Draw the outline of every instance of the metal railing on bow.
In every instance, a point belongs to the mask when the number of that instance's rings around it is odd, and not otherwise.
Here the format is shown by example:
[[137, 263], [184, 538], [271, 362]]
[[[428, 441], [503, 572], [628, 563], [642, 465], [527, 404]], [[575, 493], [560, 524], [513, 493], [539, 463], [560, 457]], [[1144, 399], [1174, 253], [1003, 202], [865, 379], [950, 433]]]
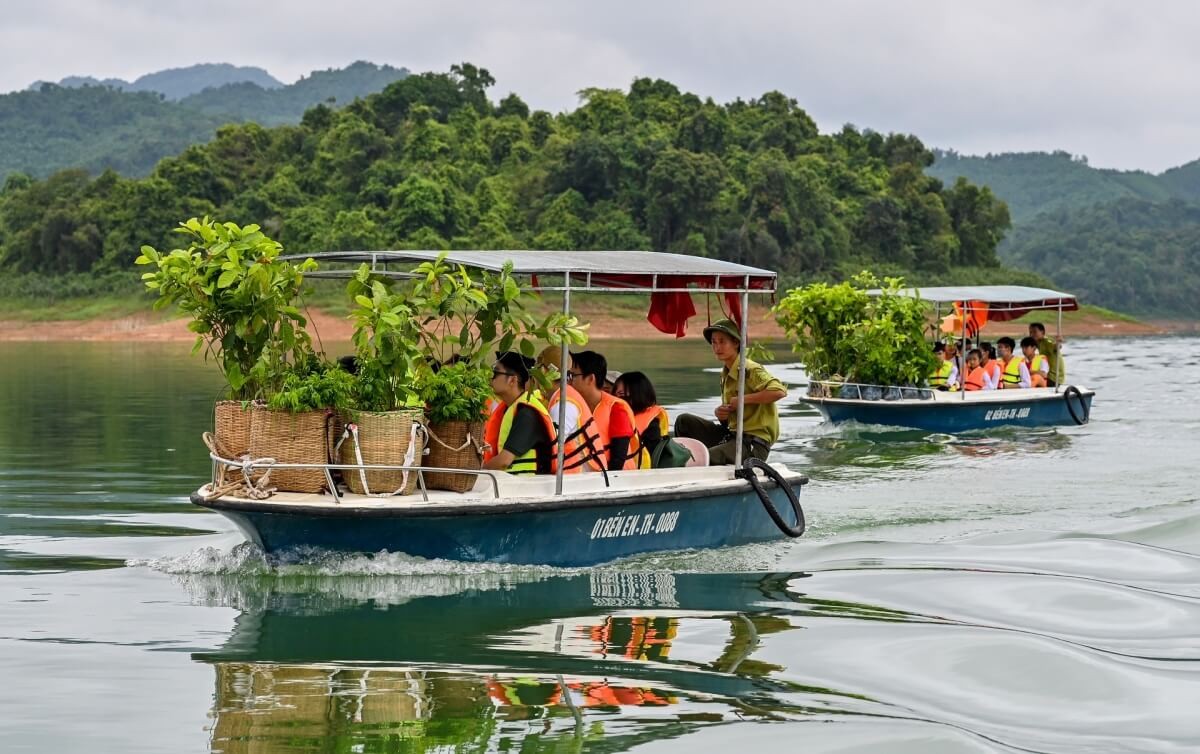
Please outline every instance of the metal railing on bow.
[[906, 386], [888, 386], [829, 380], [813, 380], [809, 383], [807, 395], [812, 398], [825, 398], [855, 400], [884, 401], [909, 400], [933, 400], [935, 391], [931, 388]]
[[[320, 470], [324, 473], [329, 491], [335, 503], [341, 503], [342, 496], [333, 472], [338, 471], [372, 472], [381, 471], [416, 472], [417, 486], [424, 502], [429, 500], [424, 474], [428, 472], [485, 476], [490, 479], [494, 498], [500, 499], [499, 483], [497, 472], [486, 469], [467, 469], [387, 464], [343, 464], [283, 463], [271, 458], [245, 459], [226, 459], [210, 451], [213, 467], [210, 493], [213, 498], [236, 491], [244, 491], [255, 497], [254, 490], [262, 491], [269, 487], [269, 473], [276, 469], [301, 470]], [[241, 470], [241, 480], [232, 482], [226, 476], [227, 470]], [[398, 493], [370, 495], [376, 497], [391, 497]]]

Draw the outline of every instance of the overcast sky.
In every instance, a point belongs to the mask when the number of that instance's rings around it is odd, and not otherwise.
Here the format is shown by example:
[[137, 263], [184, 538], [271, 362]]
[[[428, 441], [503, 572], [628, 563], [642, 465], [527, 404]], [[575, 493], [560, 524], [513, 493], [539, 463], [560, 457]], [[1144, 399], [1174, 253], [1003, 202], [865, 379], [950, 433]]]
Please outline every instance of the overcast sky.
[[664, 78], [687, 90], [722, 102], [778, 89], [798, 100], [826, 132], [848, 122], [877, 130], [914, 133], [928, 145], [969, 153], [1060, 149], [1087, 156], [1092, 166], [1159, 171], [1200, 157], [1200, 3], [1158, 0], [994, 0], [989, 3], [960, 0], [830, 0], [823, 2], [596, 0], [455, 1], [356, 0], [3, 0], [0, 4], [0, 92], [21, 89], [33, 82], [77, 75], [131, 79], [148, 72], [206, 61], [260, 66], [287, 83], [315, 69], [342, 67], [358, 59], [438, 72], [464, 59], [489, 69], [497, 81], [494, 100], [513, 90], [534, 107], [556, 111], [573, 108], [583, 87], [626, 88], [636, 76]]

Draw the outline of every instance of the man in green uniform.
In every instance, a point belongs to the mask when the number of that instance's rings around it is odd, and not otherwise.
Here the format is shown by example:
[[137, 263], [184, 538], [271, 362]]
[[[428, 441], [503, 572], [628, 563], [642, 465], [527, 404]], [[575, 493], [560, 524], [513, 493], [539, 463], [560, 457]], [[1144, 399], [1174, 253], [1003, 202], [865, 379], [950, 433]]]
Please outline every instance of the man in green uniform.
[[1038, 352], [1048, 360], [1049, 372], [1047, 379], [1048, 386], [1053, 387], [1057, 385], [1063, 385], [1065, 381], [1065, 364], [1062, 357], [1059, 344], [1054, 339], [1047, 337], [1044, 325], [1036, 322], [1029, 324], [1028, 335], [1037, 341]]
[[740, 420], [743, 430], [743, 458], [750, 456], [765, 460], [780, 432], [777, 402], [788, 394], [782, 382], [770, 375], [762, 365], [747, 359], [743, 418], [737, 416], [737, 400], [739, 373], [740, 332], [731, 319], [723, 319], [705, 328], [704, 335], [712, 347], [713, 355], [724, 364], [721, 375], [722, 403], [714, 411], [717, 422], [691, 414], [680, 414], [675, 423], [675, 436], [698, 439], [709, 448], [711, 465], [727, 465], [735, 463], [737, 426]]

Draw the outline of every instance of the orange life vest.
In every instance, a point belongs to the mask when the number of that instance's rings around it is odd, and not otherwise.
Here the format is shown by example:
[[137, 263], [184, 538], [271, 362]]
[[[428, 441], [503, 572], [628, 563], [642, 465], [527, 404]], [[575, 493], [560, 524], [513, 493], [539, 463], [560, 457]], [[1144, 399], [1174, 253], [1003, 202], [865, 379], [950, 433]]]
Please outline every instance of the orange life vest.
[[969, 371], [965, 381], [965, 390], [970, 391], [982, 390], [984, 386], [984, 380], [985, 370], [981, 367], [977, 367]]
[[659, 406], [653, 405], [634, 415], [634, 424], [638, 437], [640, 449], [638, 457], [638, 468], [646, 469], [651, 468], [649, 449], [645, 447], [642, 438], [653, 422], [658, 421], [660, 438], [666, 438], [670, 431], [669, 419], [666, 411]]
[[[588, 463], [595, 470], [600, 471], [602, 462], [607, 464], [611, 441], [609, 430], [611, 417], [614, 410], [626, 412], [629, 418], [629, 423], [636, 429], [633, 411], [624, 400], [607, 393], [601, 393], [601, 398], [592, 414], [593, 423], [600, 442], [600, 457], [591, 458]], [[629, 442], [628, 453], [622, 469], [627, 470], [637, 470], [641, 447], [636, 430]]]
[[[578, 427], [569, 435], [564, 438], [564, 473], [580, 473], [588, 462], [595, 454], [588, 451], [589, 446], [596, 449], [597, 454], [602, 446], [590, 409], [578, 391], [567, 384], [566, 397], [567, 402], [576, 408], [578, 415]], [[558, 409], [559, 391], [555, 391], [547, 405], [552, 421], [558, 421]], [[557, 459], [557, 447], [555, 451]]]
[[987, 375], [991, 377], [991, 382], [997, 387], [999, 388], [1002, 369], [998, 359], [989, 359], [988, 363], [981, 367]]

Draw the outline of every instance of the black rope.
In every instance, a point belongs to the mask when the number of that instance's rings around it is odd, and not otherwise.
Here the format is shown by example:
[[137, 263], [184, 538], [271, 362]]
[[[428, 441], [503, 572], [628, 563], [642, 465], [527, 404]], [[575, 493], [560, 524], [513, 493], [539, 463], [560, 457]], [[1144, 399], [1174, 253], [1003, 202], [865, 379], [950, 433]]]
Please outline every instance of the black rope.
[[[1088, 422], [1090, 413], [1086, 402], [1080, 390], [1075, 385], [1069, 385], [1064, 392], [1064, 400], [1069, 413], [1077, 425], [1082, 425]], [[1071, 399], [1073, 394], [1077, 398], [1082, 413], [1082, 417], [1076, 411]]]
[[[786, 481], [778, 471], [764, 461], [750, 455], [744, 462], [742, 468], [738, 470], [737, 476], [747, 479], [758, 496], [766, 511], [781, 532], [792, 538], [800, 537], [806, 530], [806, 519], [794, 487]], [[756, 469], [761, 469], [768, 478], [784, 491], [792, 508], [797, 523], [794, 527], [786, 522], [763, 487], [756, 473]]]

